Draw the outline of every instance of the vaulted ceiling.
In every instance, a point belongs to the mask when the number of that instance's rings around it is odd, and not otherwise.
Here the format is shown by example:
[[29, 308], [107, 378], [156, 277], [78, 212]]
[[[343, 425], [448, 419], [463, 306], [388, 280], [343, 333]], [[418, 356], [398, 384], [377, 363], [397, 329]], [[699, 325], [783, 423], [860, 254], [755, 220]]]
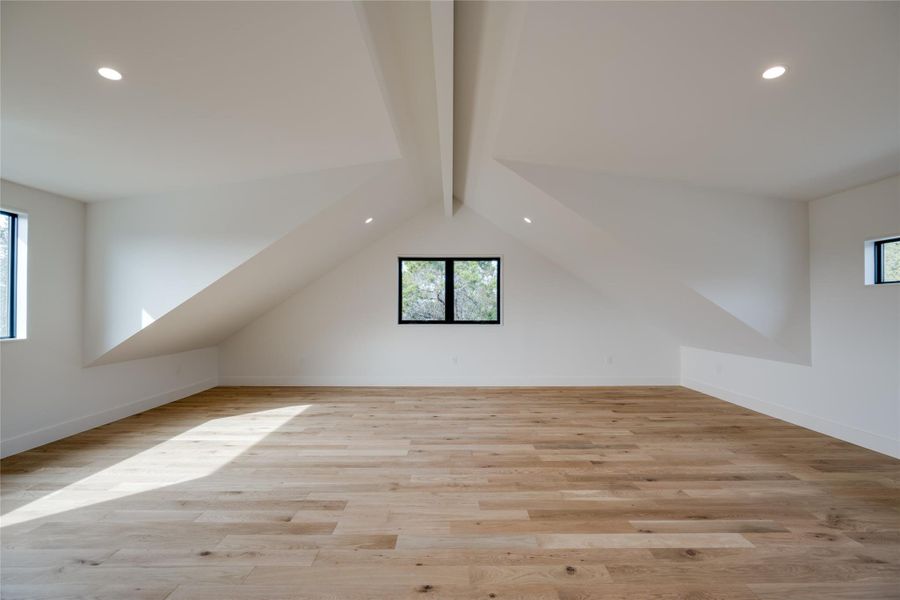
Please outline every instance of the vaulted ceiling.
[[[398, 145], [354, 6], [350, 3], [144, 2], [3, 2], [2, 65], [4, 178], [86, 201], [109, 200], [399, 158]], [[96, 68], [107, 64], [125, 74], [121, 82], [111, 82], [96, 76]]]
[[[680, 256], [684, 269], [666, 269], [669, 293], [662, 302], [628, 272], [662, 269], [664, 249], [643, 245], [634, 252], [640, 225], [629, 221], [621, 208], [631, 203], [657, 213], [771, 210], [777, 221], [803, 213], [795, 204], [900, 172], [900, 4], [872, 2], [782, 3], [434, 2], [159, 3], [155, 2], [4, 2], [2, 6], [2, 177], [92, 203], [91, 220], [115, 227], [115, 207], [201, 206], [213, 197], [282, 214], [280, 227], [200, 277], [180, 272], [178, 295], [159, 305], [152, 324], [110, 322], [125, 296], [103, 288], [104, 266], [91, 265], [87, 362], [123, 360], [215, 344], [426, 204], [440, 202], [451, 219], [454, 201], [464, 203], [586, 281], [690, 344], [802, 362], [808, 358], [808, 298], [787, 283], [806, 267], [801, 263], [754, 274], [753, 290], [764, 289], [773, 310], [759, 312], [727, 274], [701, 275], [702, 257]], [[765, 82], [759, 73], [772, 63], [789, 66], [784, 78]], [[122, 70], [124, 80], [110, 83], [94, 73], [103, 64]], [[540, 218], [540, 228], [521, 229], [523, 207]], [[360, 233], [360, 216], [378, 214], [377, 226]], [[341, 181], [333, 169], [346, 169], [360, 179]], [[197, 254], [220, 252], [221, 244], [195, 248]], [[120, 306], [130, 318], [140, 306]], [[307, 208], [284, 206], [294, 198]]]
[[[850, 2], [571, 2], [530, 2], [514, 35], [518, 36], [494, 150], [498, 157], [630, 176], [675, 181], [697, 186], [772, 197], [805, 200], [817, 198], [896, 173], [900, 160], [900, 34], [900, 6], [896, 3]], [[789, 69], [782, 79], [765, 81], [759, 77], [763, 70], [780, 63]]]

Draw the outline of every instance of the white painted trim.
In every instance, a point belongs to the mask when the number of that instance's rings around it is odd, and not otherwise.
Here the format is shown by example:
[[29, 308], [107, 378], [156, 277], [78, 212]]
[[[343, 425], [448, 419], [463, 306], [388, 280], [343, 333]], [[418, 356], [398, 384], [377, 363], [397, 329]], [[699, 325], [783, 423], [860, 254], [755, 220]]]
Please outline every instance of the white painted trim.
[[681, 384], [685, 387], [761, 413], [859, 446], [900, 459], [900, 440], [840, 423], [787, 407], [783, 405], [725, 389], [703, 381], [685, 377]]
[[217, 377], [211, 377], [187, 386], [152, 396], [103, 411], [76, 418], [0, 441], [0, 458], [19, 453], [132, 415], [181, 399], [216, 386], [218, 382]]
[[496, 377], [471, 376], [449, 377], [404, 377], [382, 376], [274, 376], [233, 375], [219, 377], [219, 385], [236, 386], [327, 386], [350, 387], [382, 386], [389, 387], [433, 387], [438, 386], [455, 387], [459, 386], [500, 387], [560, 386], [574, 387], [603, 386], [674, 386], [681, 385], [678, 377], [645, 376], [623, 377], [581, 376], [518, 376]]

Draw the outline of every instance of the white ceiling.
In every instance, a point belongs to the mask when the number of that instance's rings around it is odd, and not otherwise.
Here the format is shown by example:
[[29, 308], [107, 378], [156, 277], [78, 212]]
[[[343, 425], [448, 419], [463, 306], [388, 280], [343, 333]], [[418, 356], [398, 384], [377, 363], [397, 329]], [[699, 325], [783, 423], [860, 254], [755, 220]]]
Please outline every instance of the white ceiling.
[[[638, 177], [678, 181], [699, 186], [791, 199], [812, 199], [900, 172], [900, 2], [659, 2], [528, 2], [493, 153], [496, 157]], [[786, 64], [789, 72], [779, 80], [763, 81], [760, 72], [773, 64]]]
[[[2, 2], [2, 177], [13, 181], [84, 200], [106, 200], [399, 158], [397, 141], [354, 5], [346, 2]], [[95, 70], [104, 64], [121, 70], [125, 79], [115, 83], [100, 78]]]
[[[435, 158], [407, 145], [437, 135], [432, 130], [448, 131], [449, 107], [471, 103], [472, 83], [457, 78], [434, 99], [409, 94], [401, 77], [422, 77], [405, 48], [417, 47], [414, 21], [428, 28], [428, 16], [380, 3], [318, 2], [2, 2], [2, 177], [13, 181], [89, 201], [131, 197], [393, 159], [420, 157], [422, 177], [447, 176], [455, 166], [434, 167]], [[508, 81], [490, 119], [477, 127], [491, 129], [488, 153], [494, 157], [790, 199], [814, 198], [900, 172], [900, 3], [888, 2], [532, 2], [516, 6], [512, 51], [496, 76]], [[126, 77], [118, 84], [101, 79], [94, 71], [103, 64], [119, 68]], [[766, 66], [787, 63], [788, 74], [767, 82], [758, 77]], [[457, 179], [466, 179], [466, 148], [456, 154]], [[456, 39], [468, 39], [467, 24], [456, 19]], [[464, 198], [459, 180], [453, 192]], [[405, 69], [398, 77], [391, 65]], [[442, 134], [440, 144], [454, 144]]]

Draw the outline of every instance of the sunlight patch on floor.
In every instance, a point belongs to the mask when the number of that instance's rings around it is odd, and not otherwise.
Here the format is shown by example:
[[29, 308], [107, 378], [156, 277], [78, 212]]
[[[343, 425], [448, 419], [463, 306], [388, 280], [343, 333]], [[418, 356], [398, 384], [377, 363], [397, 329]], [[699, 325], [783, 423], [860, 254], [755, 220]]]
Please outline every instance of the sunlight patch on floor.
[[[311, 405], [295, 405], [213, 419], [179, 434], [157, 445], [13, 510], [0, 518], [0, 528], [9, 526], [137, 494], [187, 482], [211, 475], [235, 459], [264, 438], [307, 410]], [[189, 448], [190, 462], [184, 462], [185, 448]]]

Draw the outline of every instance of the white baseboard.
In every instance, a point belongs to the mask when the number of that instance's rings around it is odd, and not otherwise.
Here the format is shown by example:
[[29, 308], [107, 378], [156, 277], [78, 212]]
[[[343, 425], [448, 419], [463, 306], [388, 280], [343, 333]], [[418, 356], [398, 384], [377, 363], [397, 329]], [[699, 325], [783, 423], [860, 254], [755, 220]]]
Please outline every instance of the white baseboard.
[[599, 376], [513, 376], [491, 377], [480, 376], [436, 377], [362, 376], [240, 376], [232, 375], [219, 377], [219, 385], [236, 386], [288, 386], [387, 387], [530, 387], [550, 386], [571, 387], [616, 386], [680, 386], [680, 377], [651, 376], [635, 377]]
[[0, 444], [0, 457], [6, 457], [124, 418], [180, 399], [216, 386], [219, 382], [215, 376], [181, 388], [166, 392], [99, 412], [66, 421], [3, 440]]
[[900, 458], [900, 441], [886, 436], [829, 420], [776, 403], [749, 396], [719, 387], [704, 381], [688, 378], [682, 378], [683, 386], [778, 419], [896, 458]]

